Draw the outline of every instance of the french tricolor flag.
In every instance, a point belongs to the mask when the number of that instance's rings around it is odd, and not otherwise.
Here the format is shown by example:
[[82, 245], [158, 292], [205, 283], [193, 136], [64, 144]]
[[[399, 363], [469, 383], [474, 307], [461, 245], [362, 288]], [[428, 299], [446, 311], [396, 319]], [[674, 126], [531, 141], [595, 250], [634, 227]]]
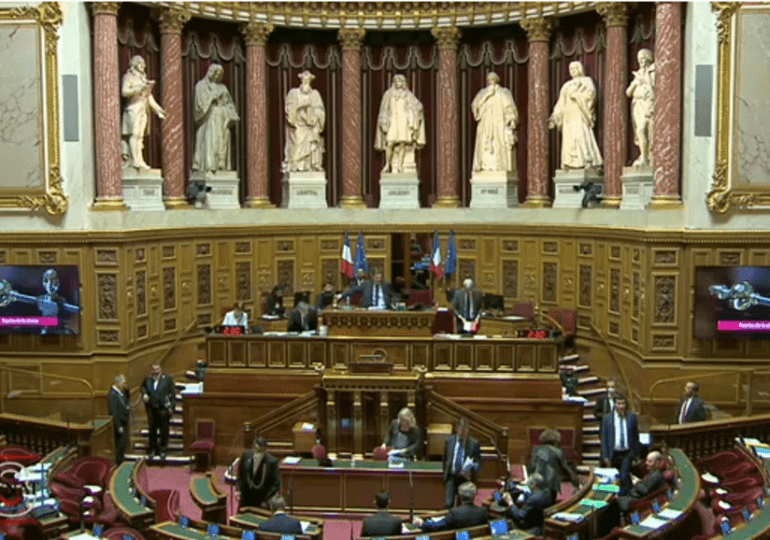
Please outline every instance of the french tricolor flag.
[[434, 243], [433, 250], [430, 263], [430, 272], [434, 273], [439, 279], [443, 277], [442, 259], [441, 254], [439, 233], [437, 230], [434, 234]]
[[348, 277], [349, 279], [353, 279], [355, 277], [353, 260], [352, 259], [350, 243], [348, 232], [345, 232], [345, 240], [344, 245], [342, 249], [342, 254], [341, 273]]

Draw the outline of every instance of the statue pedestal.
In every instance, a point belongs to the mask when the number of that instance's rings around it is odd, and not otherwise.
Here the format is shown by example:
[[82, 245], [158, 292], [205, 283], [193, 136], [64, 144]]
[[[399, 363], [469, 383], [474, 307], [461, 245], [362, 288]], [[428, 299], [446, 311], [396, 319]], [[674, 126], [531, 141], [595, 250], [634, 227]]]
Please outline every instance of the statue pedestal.
[[474, 171], [470, 181], [472, 189], [472, 193], [470, 203], [470, 208], [505, 208], [518, 206], [518, 195], [517, 191], [518, 183], [518, 179], [515, 172], [500, 171]]
[[191, 174], [190, 181], [201, 181], [212, 188], [210, 192], [207, 193], [206, 198], [205, 208], [216, 210], [240, 209], [239, 196], [239, 179], [236, 171], [225, 171], [211, 172], [195, 171]]
[[420, 207], [419, 200], [419, 180], [415, 172], [405, 172], [403, 173], [382, 173], [380, 181], [380, 197], [379, 208], [384, 209], [417, 209]]
[[137, 169], [133, 167], [124, 167], [122, 170], [122, 191], [125, 204], [133, 210], [140, 211], [164, 211], [163, 194], [162, 190], [163, 182], [160, 169]]
[[286, 208], [327, 208], [326, 195], [326, 190], [327, 182], [324, 171], [314, 171], [310, 172], [289, 172], [285, 174], [282, 180], [282, 200], [281, 207]]
[[599, 174], [592, 168], [582, 169], [567, 170], [557, 169], [554, 176], [555, 194], [553, 208], [582, 208], [582, 201], [585, 194], [583, 190], [576, 191], [574, 188], [587, 181], [597, 184], [603, 185], [603, 176]]
[[654, 174], [652, 168], [648, 166], [643, 166], [635, 167], [623, 167], [623, 173], [621, 177], [622, 187], [622, 198], [620, 209], [644, 210], [648, 207], [654, 193], [654, 182], [653, 178]]

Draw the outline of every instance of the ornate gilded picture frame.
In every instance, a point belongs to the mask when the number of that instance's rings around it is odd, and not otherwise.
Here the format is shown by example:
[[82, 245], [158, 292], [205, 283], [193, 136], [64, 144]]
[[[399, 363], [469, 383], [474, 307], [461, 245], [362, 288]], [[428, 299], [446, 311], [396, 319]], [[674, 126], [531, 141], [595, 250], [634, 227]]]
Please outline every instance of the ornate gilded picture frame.
[[0, 161], [3, 165], [3, 171], [0, 175], [0, 209], [26, 209], [34, 211], [43, 210], [52, 215], [62, 214], [68, 209], [68, 200], [63, 190], [60, 166], [59, 100], [57, 51], [59, 27], [62, 21], [62, 11], [58, 2], [44, 2], [36, 5], [0, 10], [0, 65], [2, 69], [0, 80]]
[[747, 4], [739, 2], [712, 2], [711, 6], [717, 17], [716, 25], [718, 37], [717, 114], [717, 153], [712, 188], [707, 197], [708, 208], [714, 213], [723, 214], [732, 209], [762, 208], [770, 210], [770, 97], [770, 42], [763, 42], [762, 36], [770, 36], [770, 5], [765, 3]]

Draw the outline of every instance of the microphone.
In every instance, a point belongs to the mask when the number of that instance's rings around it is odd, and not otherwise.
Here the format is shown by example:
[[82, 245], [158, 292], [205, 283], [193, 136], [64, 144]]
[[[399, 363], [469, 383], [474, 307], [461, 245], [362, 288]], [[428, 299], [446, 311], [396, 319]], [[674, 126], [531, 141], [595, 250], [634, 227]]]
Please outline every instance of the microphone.
[[413, 483], [412, 472], [410, 468], [408, 471], [409, 475], [410, 493], [410, 506], [409, 517], [411, 523], [414, 519], [414, 494]]
[[293, 514], [294, 500], [293, 475], [297, 467], [296, 465], [293, 465], [290, 473], [288, 495], [290, 495], [290, 514]]

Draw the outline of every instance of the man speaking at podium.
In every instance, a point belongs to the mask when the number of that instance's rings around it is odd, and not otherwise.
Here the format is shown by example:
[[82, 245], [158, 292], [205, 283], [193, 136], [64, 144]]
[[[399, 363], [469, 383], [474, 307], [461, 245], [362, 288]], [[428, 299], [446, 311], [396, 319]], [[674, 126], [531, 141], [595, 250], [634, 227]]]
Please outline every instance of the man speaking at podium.
[[356, 293], [362, 293], [362, 301], [361, 306], [366, 309], [379, 310], [387, 310], [392, 309], [393, 303], [393, 297], [391, 284], [386, 282], [383, 284], [381, 272], [376, 272], [371, 281], [365, 281], [360, 285], [354, 285], [342, 294], [342, 299], [347, 298]]
[[455, 292], [451, 302], [458, 320], [458, 333], [477, 333], [480, 319], [483, 297], [482, 292], [478, 289], [473, 288], [473, 282], [470, 278], [463, 281], [463, 289], [456, 291]]

